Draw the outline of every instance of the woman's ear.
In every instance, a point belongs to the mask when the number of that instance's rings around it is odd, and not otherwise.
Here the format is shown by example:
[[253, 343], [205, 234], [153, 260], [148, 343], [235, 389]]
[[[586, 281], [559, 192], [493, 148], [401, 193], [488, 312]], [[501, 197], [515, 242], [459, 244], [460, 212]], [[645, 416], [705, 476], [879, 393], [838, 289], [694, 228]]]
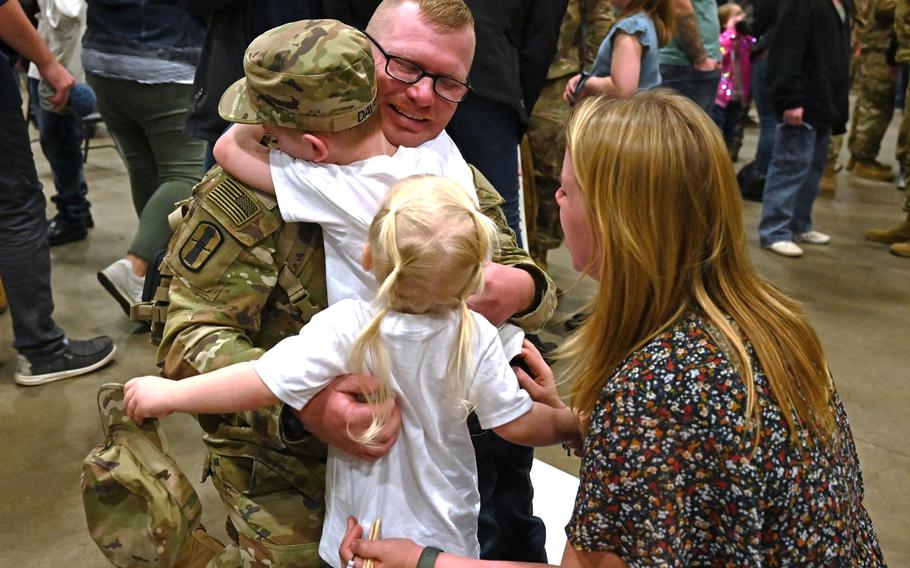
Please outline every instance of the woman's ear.
[[306, 158], [308, 161], [319, 163], [324, 161], [328, 155], [328, 144], [323, 138], [317, 135], [308, 133], [303, 135], [302, 139], [308, 146], [312, 154]]

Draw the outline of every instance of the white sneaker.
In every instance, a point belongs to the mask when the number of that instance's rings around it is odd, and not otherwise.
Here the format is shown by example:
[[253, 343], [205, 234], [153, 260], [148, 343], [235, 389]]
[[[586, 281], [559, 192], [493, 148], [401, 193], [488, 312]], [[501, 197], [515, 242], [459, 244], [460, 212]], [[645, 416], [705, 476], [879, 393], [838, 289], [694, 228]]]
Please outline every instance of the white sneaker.
[[803, 233], [798, 236], [798, 241], [806, 244], [817, 245], [824, 245], [829, 243], [831, 239], [830, 235], [818, 231], [812, 230], [807, 232]]
[[778, 241], [764, 247], [764, 248], [776, 254], [787, 257], [801, 257], [803, 254], [803, 249], [794, 242], [792, 241]]
[[144, 278], [133, 273], [132, 264], [129, 260], [124, 258], [113, 263], [101, 271], [97, 273], [98, 280], [102, 285], [114, 298], [129, 317], [130, 311], [130, 306], [141, 301], [144, 282]]

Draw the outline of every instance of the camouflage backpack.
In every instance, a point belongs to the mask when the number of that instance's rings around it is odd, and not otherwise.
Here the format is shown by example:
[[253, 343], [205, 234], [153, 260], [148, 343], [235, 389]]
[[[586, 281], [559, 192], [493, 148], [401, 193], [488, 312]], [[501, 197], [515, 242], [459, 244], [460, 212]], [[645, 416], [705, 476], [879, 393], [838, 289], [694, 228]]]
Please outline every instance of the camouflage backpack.
[[110, 562], [117, 567], [170, 567], [203, 566], [224, 546], [205, 532], [200, 523], [202, 509], [198, 496], [188, 480], [165, 450], [165, 440], [157, 420], [146, 420], [140, 427], [127, 418], [123, 405], [123, 384], [108, 383], [99, 387], [98, 404], [106, 440], [94, 448], [83, 461], [82, 492], [88, 529], [93, 539]]

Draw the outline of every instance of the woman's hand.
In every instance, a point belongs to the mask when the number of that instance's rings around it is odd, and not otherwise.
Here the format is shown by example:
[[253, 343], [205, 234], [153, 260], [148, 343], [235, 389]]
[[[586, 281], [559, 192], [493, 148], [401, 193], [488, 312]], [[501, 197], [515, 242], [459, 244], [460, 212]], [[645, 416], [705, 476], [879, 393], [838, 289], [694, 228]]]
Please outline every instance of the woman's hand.
[[566, 408], [557, 391], [553, 372], [543, 359], [542, 355], [531, 342], [525, 339], [521, 352], [521, 357], [531, 372], [531, 375], [517, 367], [513, 367], [521, 387], [525, 389], [534, 401], [559, 409]]
[[124, 406], [130, 419], [140, 425], [144, 419], [165, 416], [173, 412], [171, 398], [177, 383], [171, 380], [153, 376], [145, 376], [132, 379], [124, 385]]
[[376, 568], [415, 568], [423, 548], [412, 541], [407, 539], [386, 539], [374, 541], [360, 540], [363, 535], [363, 529], [353, 517], [348, 517], [347, 530], [339, 549], [340, 558], [344, 566], [353, 558], [355, 562], [355, 568], [361, 568], [363, 558], [374, 558]]

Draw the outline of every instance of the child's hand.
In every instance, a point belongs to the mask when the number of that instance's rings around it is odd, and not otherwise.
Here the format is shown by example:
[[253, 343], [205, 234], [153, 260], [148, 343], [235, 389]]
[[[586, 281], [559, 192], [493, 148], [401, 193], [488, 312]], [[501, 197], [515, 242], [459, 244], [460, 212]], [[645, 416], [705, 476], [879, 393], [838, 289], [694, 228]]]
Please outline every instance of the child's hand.
[[525, 389], [534, 401], [559, 409], [567, 407], [561, 400], [557, 391], [553, 373], [535, 346], [529, 341], [525, 339], [520, 355], [530, 371], [531, 375], [517, 367], [513, 367], [521, 387]]
[[576, 102], [575, 94], [578, 84], [582, 77], [581, 74], [576, 74], [575, 76], [571, 77], [567, 84], [566, 88], [563, 95], [563, 100], [570, 106], [574, 106]]
[[132, 379], [125, 384], [124, 391], [124, 404], [129, 418], [138, 424], [142, 423], [145, 418], [152, 418], [166, 416], [174, 410], [170, 401], [177, 383], [171, 380], [152, 376], [145, 376]]

